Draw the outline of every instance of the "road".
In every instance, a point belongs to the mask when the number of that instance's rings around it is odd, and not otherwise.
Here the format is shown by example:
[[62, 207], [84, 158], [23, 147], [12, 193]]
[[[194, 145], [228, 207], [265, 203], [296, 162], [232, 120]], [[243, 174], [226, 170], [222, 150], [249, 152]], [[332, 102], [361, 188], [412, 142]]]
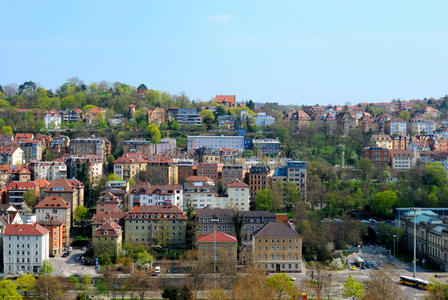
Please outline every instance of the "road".
[[89, 275], [93, 276], [97, 275], [97, 273], [94, 266], [86, 266], [81, 264], [81, 261], [75, 261], [75, 257], [83, 253], [80, 248], [74, 248], [70, 255], [67, 257], [58, 257], [50, 258], [50, 261], [53, 266], [53, 274], [51, 275], [57, 276], [61, 276], [66, 277], [77, 274], [84, 275]]

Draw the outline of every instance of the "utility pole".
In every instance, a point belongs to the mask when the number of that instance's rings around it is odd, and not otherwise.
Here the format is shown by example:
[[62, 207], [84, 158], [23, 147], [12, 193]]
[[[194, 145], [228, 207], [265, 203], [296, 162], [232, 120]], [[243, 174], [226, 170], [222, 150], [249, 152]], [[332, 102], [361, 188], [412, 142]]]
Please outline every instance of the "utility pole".
[[395, 240], [397, 236], [397, 235], [394, 234], [393, 237], [394, 238], [393, 241], [394, 245], [393, 243], [393, 252], [394, 262], [395, 260], [395, 255], [396, 257], [395, 250]]
[[414, 242], [413, 249], [414, 247], [413, 260], [413, 276], [415, 279], [416, 275], [416, 244], [417, 240], [416, 235], [417, 234], [416, 229], [416, 218], [417, 214], [416, 213], [417, 211], [421, 211], [421, 208], [415, 208], [417, 207], [413, 208], [414, 214]]
[[213, 241], [214, 239], [213, 248], [213, 263], [214, 281], [214, 286], [216, 289], [216, 227], [216, 223], [219, 222], [219, 219], [215, 217], [210, 220], [213, 222]]

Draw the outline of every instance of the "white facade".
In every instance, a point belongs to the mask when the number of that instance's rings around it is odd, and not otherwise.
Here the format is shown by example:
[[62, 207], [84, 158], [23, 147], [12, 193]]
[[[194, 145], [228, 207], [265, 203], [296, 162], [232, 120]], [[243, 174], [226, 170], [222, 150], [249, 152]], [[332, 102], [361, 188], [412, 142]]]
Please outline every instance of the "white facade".
[[397, 135], [402, 136], [406, 135], [407, 130], [407, 126], [405, 121], [391, 121], [390, 128], [390, 134], [392, 135], [396, 134]]
[[[23, 226], [33, 227], [37, 224], [30, 224], [14, 225], [8, 224], [4, 234], [3, 245], [4, 273], [10, 275], [18, 275], [24, 273], [31, 273], [38, 274], [44, 260], [48, 260], [49, 256], [49, 235], [48, 230], [39, 225], [41, 228], [42, 234], [38, 235]], [[22, 227], [23, 231], [16, 234], [8, 234], [8, 226], [18, 226], [18, 231]]]
[[34, 168], [34, 176], [35, 180], [45, 180], [52, 181], [55, 179], [62, 179], [60, 178], [66, 179], [67, 177], [67, 168], [66, 164], [62, 162], [50, 161], [41, 161], [36, 164]]
[[255, 119], [257, 127], [263, 127], [270, 126], [275, 123], [275, 118], [269, 115], [268, 115], [264, 112], [259, 112], [255, 117]]
[[215, 196], [214, 189], [209, 190], [211, 191], [205, 192], [207, 191], [201, 192], [185, 192], [184, 195], [184, 203], [190, 203], [193, 208], [196, 209], [204, 208], [205, 206], [216, 207], [216, 201], [215, 201], [217, 197]]
[[163, 138], [160, 143], [156, 144], [155, 145], [155, 150], [156, 154], [165, 154], [173, 152], [175, 152], [176, 148], [176, 139], [172, 138]]
[[[227, 189], [227, 193], [228, 203], [229, 207], [235, 208], [238, 210], [243, 211], [247, 211], [249, 210], [250, 200], [250, 196], [249, 187], [244, 187], [246, 188], [240, 187], [228, 187]], [[226, 207], [221, 207], [224, 208]]]
[[44, 118], [44, 122], [47, 129], [60, 129], [61, 125], [61, 115], [54, 109], [52, 109], [45, 114]]
[[231, 148], [235, 149], [239, 151], [244, 151], [244, 137], [240, 136], [188, 136], [188, 140], [187, 145], [188, 151], [195, 150], [199, 148], [209, 148], [216, 149], [227, 148]]
[[161, 191], [154, 191], [150, 194], [130, 194], [129, 203], [129, 210], [136, 206], [160, 205], [162, 205], [168, 201], [179, 208], [183, 208], [183, 190], [181, 185], [179, 188], [172, 191], [175, 193], [168, 193]]

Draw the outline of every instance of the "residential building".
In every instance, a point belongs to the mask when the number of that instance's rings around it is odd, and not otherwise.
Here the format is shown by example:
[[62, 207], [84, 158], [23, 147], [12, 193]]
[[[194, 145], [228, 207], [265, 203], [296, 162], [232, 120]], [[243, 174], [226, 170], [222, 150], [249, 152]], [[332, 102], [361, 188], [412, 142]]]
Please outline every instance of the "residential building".
[[238, 217], [242, 219], [241, 235], [242, 243], [247, 245], [251, 243], [253, 235], [267, 224], [276, 221], [276, 217], [275, 213], [264, 211], [239, 211], [232, 208], [216, 208], [207, 207], [200, 209], [196, 209], [195, 219], [196, 229], [196, 236], [200, 236], [206, 234], [216, 231], [225, 233], [236, 237], [234, 217]]
[[155, 154], [168, 154], [176, 151], [176, 139], [172, 138], [163, 138], [160, 143], [156, 144], [155, 145]]
[[118, 224], [123, 228], [125, 223], [124, 219], [125, 219], [127, 213], [126, 212], [118, 211], [114, 212], [108, 211], [110, 212], [104, 212], [98, 213], [93, 216], [91, 222], [92, 228], [92, 232], [93, 234], [96, 230], [98, 228], [102, 225], [109, 221], [111, 221]]
[[[211, 263], [220, 263], [230, 264], [234, 265], [236, 271], [237, 255], [237, 240], [234, 236], [221, 232], [214, 231], [214, 232], [197, 237], [196, 242], [196, 246], [198, 250], [198, 260]], [[230, 266], [226, 265], [225, 267], [227, 268]], [[222, 264], [218, 264], [219, 267]]]
[[399, 118], [393, 118], [386, 123], [386, 128], [387, 132], [391, 135], [405, 136], [407, 132], [407, 125], [406, 121]]
[[302, 161], [296, 161], [288, 160], [285, 166], [277, 167], [274, 172], [272, 179], [273, 182], [279, 181], [283, 183], [289, 182], [293, 182], [301, 192], [303, 198], [307, 197], [306, 196], [306, 162]]
[[81, 156], [69, 155], [63, 157], [57, 160], [64, 161], [67, 167], [67, 178], [74, 178], [79, 177], [79, 174], [84, 174], [86, 168], [90, 182], [94, 184], [98, 182], [103, 174], [104, 164], [102, 159], [95, 155], [85, 155]]
[[67, 124], [72, 123], [76, 123], [82, 121], [84, 117], [84, 114], [82, 110], [77, 108], [78, 109], [67, 109], [63, 111], [60, 112], [62, 120], [63, 123]]
[[275, 122], [275, 118], [269, 115], [268, 115], [264, 112], [259, 112], [255, 117], [255, 121], [258, 128], [261, 128], [273, 125]]
[[277, 223], [271, 222], [266, 225], [259, 231], [255, 235], [252, 240], [253, 260], [255, 264], [261, 265], [265, 268], [267, 272], [286, 272], [301, 273], [302, 269], [302, 237], [288, 225], [283, 223]]
[[197, 176], [205, 176], [211, 178], [215, 184], [215, 187], [217, 190], [218, 186], [218, 182], [220, 179], [223, 165], [218, 163], [201, 163], [197, 165]]
[[64, 242], [63, 238], [64, 234], [64, 226], [62, 221], [55, 217], [47, 217], [49, 218], [42, 220], [36, 222], [43, 227], [48, 230], [49, 234], [49, 250], [50, 256], [54, 256], [59, 255], [62, 253], [64, 246]]
[[197, 112], [197, 109], [193, 108], [177, 108], [175, 114], [175, 118], [179, 125], [182, 126], [201, 126], [202, 124], [202, 119], [201, 115]]
[[[71, 211], [70, 206], [65, 200], [58, 196], [47, 196], [35, 206], [35, 211], [37, 223], [38, 222], [51, 222], [45, 225], [53, 226], [57, 227], [59, 225], [49, 225], [52, 223], [56, 224], [57, 222], [52, 221], [60, 221], [62, 225], [62, 234], [58, 239], [60, 238], [63, 245], [68, 245], [71, 227]], [[60, 228], [53, 228], [58, 232]], [[40, 224], [44, 226], [44, 223]], [[56, 218], [55, 220], [51, 218]]]
[[188, 151], [192, 151], [201, 148], [208, 148], [219, 149], [223, 148], [230, 147], [239, 151], [244, 151], [244, 137], [240, 136], [226, 136], [220, 135], [222, 136], [188, 136], [187, 141], [187, 147]]
[[62, 155], [69, 152], [70, 140], [69, 136], [58, 135], [53, 138], [53, 139], [50, 143], [48, 150], [49, 150], [53, 153], [57, 154]]
[[32, 224], [6, 224], [3, 235], [3, 253], [4, 273], [8, 275], [17, 275], [27, 273], [39, 274], [40, 269], [44, 260], [48, 260], [49, 256], [49, 231], [42, 226], [36, 223]]
[[56, 129], [60, 129], [61, 125], [61, 115], [57, 110], [53, 108], [45, 114], [44, 119], [45, 127], [48, 129], [52, 130]]
[[448, 172], [448, 152], [435, 152], [429, 151], [427, 152], [423, 152], [419, 153], [419, 157], [422, 163], [426, 164], [431, 163], [438, 163], [442, 164], [447, 172]]
[[216, 95], [213, 100], [214, 103], [222, 104], [230, 108], [235, 106], [236, 104], [236, 95]]
[[32, 162], [27, 167], [32, 171], [34, 180], [46, 180], [51, 181], [57, 179], [67, 178], [67, 168], [66, 164], [60, 161], [38, 161]]
[[70, 213], [71, 225], [73, 225], [73, 218], [76, 207], [84, 205], [84, 185], [79, 181], [75, 179], [55, 179], [45, 188], [43, 190], [43, 197], [54, 196], [58, 196], [65, 200], [69, 205], [71, 210]]
[[252, 142], [253, 146], [253, 150], [256, 155], [278, 155], [281, 150], [281, 144], [277, 137], [276, 139], [253, 139]]
[[131, 140], [124, 141], [123, 146], [123, 151], [124, 153], [131, 152], [139, 152], [148, 157], [156, 153], [155, 146], [155, 144], [153, 144], [149, 141], [147, 141], [143, 139], [133, 139]]
[[361, 151], [362, 158], [365, 158], [371, 160], [371, 161], [376, 168], [385, 168], [388, 163], [389, 163], [390, 159], [390, 150], [388, 149], [376, 147], [364, 147]]
[[106, 190], [107, 191], [103, 191], [101, 195], [98, 199], [96, 203], [96, 214], [97, 214], [105, 212], [113, 212], [122, 211], [122, 206], [123, 208], [122, 202], [124, 201], [118, 197], [111, 192]]
[[128, 180], [132, 178], [137, 178], [140, 173], [146, 172], [147, 162], [148, 164], [148, 158], [140, 152], [126, 152], [119, 158], [114, 162], [114, 174], [119, 177], [123, 180]]
[[423, 111], [423, 115], [426, 117], [424, 118], [438, 119], [440, 116], [440, 111], [430, 106], [426, 106], [424, 110]]
[[93, 233], [92, 241], [94, 252], [95, 257], [98, 257], [100, 254], [105, 252], [105, 250], [110, 251], [117, 257], [121, 251], [122, 241], [122, 230], [120, 226], [116, 223], [108, 219], [104, 224], [100, 225]]
[[44, 149], [44, 144], [39, 141], [35, 140], [22, 140], [18, 141], [20, 147], [23, 151], [23, 158], [25, 162], [37, 161], [41, 161], [42, 160], [42, 156]]
[[178, 183], [178, 175], [177, 164], [173, 160], [169, 159], [161, 159], [159, 160], [152, 160], [148, 161], [146, 169], [146, 180], [152, 184], [165, 185], [173, 185]]
[[[0, 220], [2, 221], [3, 225], [10, 224], [22, 224], [24, 223], [21, 215], [17, 209], [12, 205], [8, 204], [0, 204]], [[2, 226], [0, 233], [1, 234], [2, 234], [4, 230], [4, 226]]]
[[269, 187], [270, 186], [271, 178], [271, 172], [270, 167], [266, 166], [253, 166], [250, 168], [249, 175], [249, 184], [251, 197], [253, 197], [261, 190]]
[[207, 206], [211, 206], [214, 207], [215, 203], [215, 182], [211, 178], [204, 176], [192, 176], [185, 178], [184, 186], [184, 207], [188, 203], [194, 208], [203, 208]]
[[79, 137], [74, 139], [70, 141], [70, 153], [76, 156], [94, 155], [98, 157], [103, 161], [105, 160], [107, 155], [111, 154], [111, 145], [110, 141], [104, 138], [83, 138]]
[[183, 248], [185, 245], [186, 224], [187, 218], [183, 212], [176, 206], [164, 205], [166, 206], [136, 206], [129, 211], [125, 218], [125, 238], [126, 242], [145, 243], [152, 245], [159, 245], [163, 247], [170, 247]]
[[40, 194], [40, 189], [38, 185], [34, 182], [25, 182], [13, 181], [8, 184], [7, 187], [8, 198], [9, 204], [13, 205], [20, 209], [25, 205], [25, 196], [27, 192], [31, 192], [34, 197], [38, 198]]
[[235, 182], [230, 182], [226, 184], [227, 202], [227, 206], [220, 206], [216, 205], [216, 207], [223, 207], [221, 208], [231, 207], [241, 211], [249, 211], [250, 199], [249, 186], [241, 181], [233, 181]]
[[5, 165], [20, 165], [24, 164], [24, 153], [22, 149], [18, 146], [10, 145], [6, 146], [1, 146], [0, 149], [0, 164]]
[[185, 178], [195, 175], [196, 168], [196, 164], [195, 160], [191, 159], [180, 159], [176, 161], [176, 163], [178, 171], [178, 184], [183, 185], [185, 180]]
[[132, 188], [130, 193], [129, 200], [129, 210], [136, 206], [164, 205], [173, 205], [178, 207], [183, 208], [183, 189], [182, 185], [152, 185], [147, 182], [142, 182]]
[[235, 116], [231, 115], [219, 115], [217, 119], [219, 128], [222, 129], [230, 130], [230, 131], [235, 129], [235, 124], [236, 126], [237, 119]]
[[222, 167], [222, 177], [221, 175], [222, 183], [225, 185], [231, 182], [238, 181], [242, 181], [244, 177], [243, 174], [243, 167], [240, 165], [225, 165], [223, 166]]
[[221, 157], [220, 152], [218, 149], [212, 148], [199, 148], [194, 151], [194, 155], [199, 163], [220, 163], [221, 161]]
[[224, 164], [224, 165], [239, 164], [241, 160], [241, 152], [240, 152], [237, 150], [232, 148], [226, 147], [227, 148], [223, 148], [219, 149], [220, 155], [220, 162]]
[[93, 108], [92, 108], [85, 113], [85, 122], [87, 126], [95, 126], [98, 122], [99, 121], [104, 121], [105, 119], [105, 110], [101, 108], [95, 107]]
[[408, 170], [413, 168], [415, 164], [416, 160], [414, 153], [412, 150], [391, 150], [390, 153], [391, 165], [393, 169], [400, 170]]
[[153, 110], [149, 110], [147, 111], [148, 119], [148, 124], [154, 123], [158, 125], [156, 126], [160, 126], [166, 119], [166, 114], [164, 109], [159, 107], [157, 107]]
[[435, 130], [435, 123], [434, 121], [419, 117], [414, 117], [416, 118], [411, 118], [409, 121], [409, 132], [412, 134], [416, 134], [421, 135], [419, 134], [429, 135], [433, 134]]

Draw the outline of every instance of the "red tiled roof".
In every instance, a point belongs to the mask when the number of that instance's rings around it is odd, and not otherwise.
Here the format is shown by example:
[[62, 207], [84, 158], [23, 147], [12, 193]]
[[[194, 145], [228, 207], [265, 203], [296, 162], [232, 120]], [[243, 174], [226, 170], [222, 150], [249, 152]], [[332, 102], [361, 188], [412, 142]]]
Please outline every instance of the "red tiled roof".
[[121, 231], [121, 227], [116, 223], [109, 220], [110, 221], [107, 221], [102, 225], [96, 229], [93, 236], [96, 237], [117, 237], [120, 235]]
[[230, 105], [234, 106], [236, 102], [236, 95], [216, 95], [214, 99], [213, 98], [213, 102], [218, 103], [226, 104], [230, 104]]
[[213, 181], [213, 179], [209, 177], [205, 176], [188, 176], [190, 177], [186, 177], [184, 181], [193, 181], [191, 182], [198, 181]]
[[[127, 214], [126, 219], [140, 219], [138, 218], [145, 219], [171, 219], [186, 220], [187, 218], [181, 210], [177, 206], [171, 205], [166, 205], [161, 206], [157, 205], [150, 205], [148, 206], [136, 206], [131, 209]], [[179, 217], [175, 217], [176, 214]], [[154, 216], [151, 216], [152, 213]], [[159, 217], [155, 216], [159, 215]]]
[[148, 157], [143, 154], [139, 152], [128, 152], [124, 154], [113, 163], [116, 164], [121, 164], [140, 163], [145, 163], [148, 161]]
[[33, 182], [25, 182], [13, 181], [15, 182], [10, 182], [7, 187], [8, 190], [26, 190], [26, 191], [35, 189], [37, 186], [38, 185]]
[[52, 216], [51, 216], [47, 219], [38, 221], [37, 223], [40, 225], [45, 226], [60, 226], [64, 224], [61, 220], [56, 217]]
[[15, 152], [19, 147], [20, 146], [14, 145], [9, 145], [1, 147], [0, 148], [0, 155], [9, 155], [9, 156], [14, 154]]
[[46, 113], [51, 114], [49, 115], [53, 116], [55, 115], [60, 117], [60, 114], [56, 109], [52, 108], [51, 110]]
[[8, 224], [5, 226], [4, 233], [5, 236], [41, 236], [46, 234], [49, 232], [46, 228], [36, 223], [32, 223], [34, 224]]
[[107, 212], [103, 212], [96, 214], [92, 217], [92, 225], [96, 225], [103, 224], [109, 219], [115, 221], [113, 222], [118, 222], [126, 217], [126, 213], [121, 211], [115, 211], [113, 212], [109, 211]]
[[35, 206], [35, 208], [46, 208], [59, 209], [57, 208], [66, 209], [70, 207], [70, 206], [64, 199], [58, 196], [50, 196], [46, 197]]
[[84, 187], [82, 183], [75, 179], [54, 179], [45, 189], [45, 191], [52, 192], [50, 191], [67, 192], [73, 192], [75, 188], [82, 188]]
[[50, 183], [49, 181], [42, 179], [37, 180], [34, 181], [40, 188], [44, 189], [43, 188], [47, 187]]
[[232, 242], [237, 243], [237, 239], [233, 236], [220, 232], [214, 232], [201, 236], [200, 235], [197, 239], [197, 242]]
[[227, 186], [229, 188], [249, 188], [249, 185], [245, 184], [244, 182], [238, 181], [232, 181], [234, 182], [227, 183], [226, 187]]
[[33, 133], [16, 133], [15, 136], [15, 140], [33, 140], [34, 138], [34, 137]]

